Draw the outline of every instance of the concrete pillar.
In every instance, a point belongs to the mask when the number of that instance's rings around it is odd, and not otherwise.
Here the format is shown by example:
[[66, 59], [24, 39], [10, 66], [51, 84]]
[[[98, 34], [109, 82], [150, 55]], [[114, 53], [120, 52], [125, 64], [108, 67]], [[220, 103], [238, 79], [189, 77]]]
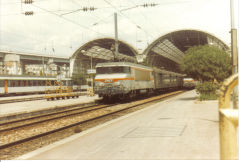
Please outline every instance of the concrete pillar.
[[70, 58], [70, 63], [69, 72], [69, 76], [72, 77], [74, 65], [75, 61], [75, 57], [71, 57], [73, 58]]

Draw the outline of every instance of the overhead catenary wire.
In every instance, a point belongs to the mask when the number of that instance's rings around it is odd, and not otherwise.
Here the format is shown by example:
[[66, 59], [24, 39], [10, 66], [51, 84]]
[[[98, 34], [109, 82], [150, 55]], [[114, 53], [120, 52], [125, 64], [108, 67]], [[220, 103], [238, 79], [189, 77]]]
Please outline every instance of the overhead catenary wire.
[[[11, 5], [23, 3], [21, 2], [25, 0], [17, 0], [17, 2], [14, 2], [2, 3], [4, 5]], [[34, 2], [44, 2], [49, 1], [51, 0], [34, 0]], [[10, 0], [6, 0], [8, 1]]]
[[[115, 6], [111, 4], [111, 3], [106, 0], [104, 0], [105, 2], [111, 6], [123, 16], [126, 17], [129, 21], [135, 25], [137, 26], [135, 27], [139, 26], [140, 28], [140, 25], [139, 25], [127, 16], [120, 11], [122, 10], [120, 10]], [[141, 31], [142, 30], [147, 34], [153, 38], [156, 38], [154, 37], [141, 27]]]
[[66, 21], [70, 22], [83, 28], [94, 32], [102, 36], [106, 36], [104, 37], [108, 36], [104, 34], [94, 30], [88, 27], [78, 23], [72, 20], [57, 14], [41, 7], [37, 6], [33, 4], [30, 4], [33, 6], [47, 12], [51, 14], [59, 17], [60, 18], [64, 19]]
[[[153, 28], [154, 26], [155, 31], [159, 32], [158, 31], [158, 29], [155, 24], [154, 24], [150, 21], [149, 20], [140, 10], [139, 12], [143, 17], [146, 21], [146, 22], [150, 23]], [[131, 3], [134, 5], [139, 7], [139, 5], [135, 5], [137, 4], [131, 0], [130, 0], [130, 4]], [[148, 43], [149, 43], [148, 40], [149, 41], [147, 37], [147, 42]], [[146, 34], [146, 33], [145, 32], [145, 34]]]

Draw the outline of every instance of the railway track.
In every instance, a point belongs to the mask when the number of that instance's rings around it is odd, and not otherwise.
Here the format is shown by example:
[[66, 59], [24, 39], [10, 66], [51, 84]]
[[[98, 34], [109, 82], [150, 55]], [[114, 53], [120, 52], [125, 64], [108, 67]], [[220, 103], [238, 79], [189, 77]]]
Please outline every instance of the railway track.
[[[38, 100], [42, 100], [46, 99], [46, 97], [44, 94], [43, 96], [37, 97], [30, 97], [20, 98], [12, 99], [0, 100], [0, 104], [14, 103], [19, 102], [33, 101]], [[84, 93], [79, 93], [78, 97], [79, 96], [86, 95], [85, 91]]]
[[[8, 123], [0, 123], [0, 133], [1, 141], [3, 141], [0, 145], [0, 159], [10, 159], [43, 146], [66, 137], [76, 133], [80, 132], [96, 125], [112, 119], [123, 115], [132, 111], [131, 109], [137, 109], [140, 107], [145, 107], [149, 104], [162, 99], [168, 97], [182, 93], [183, 91], [177, 91], [166, 94], [128, 103], [121, 104], [107, 105], [102, 105], [90, 106], [83, 108], [74, 108], [60, 112], [42, 115], [40, 116], [26, 119], [13, 121]], [[20, 146], [26, 148], [30, 147], [30, 150], [17, 151], [17, 148]]]
[[52, 113], [45, 114], [27, 118], [0, 123], [0, 133], [9, 131], [14, 130], [20, 129], [26, 127], [31, 126], [45, 122], [48, 122], [54, 120], [60, 119], [64, 117], [70, 117], [74, 115], [80, 115], [80, 114], [89, 112], [104, 108], [111, 106], [109, 105], [101, 105], [97, 106], [95, 105], [93, 106], [88, 106], [84, 107], [80, 106], [76, 107], [70, 109]]
[[30, 97], [32, 98], [27, 98], [13, 99], [4, 100], [0, 100], [0, 104], [12, 103], [19, 102], [31, 101], [38, 100], [42, 100], [46, 98], [42, 97]]

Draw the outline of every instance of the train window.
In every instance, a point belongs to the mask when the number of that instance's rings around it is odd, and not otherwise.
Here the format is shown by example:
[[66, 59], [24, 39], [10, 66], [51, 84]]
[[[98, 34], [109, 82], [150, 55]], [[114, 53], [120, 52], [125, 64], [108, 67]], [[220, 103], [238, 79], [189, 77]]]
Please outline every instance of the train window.
[[163, 83], [166, 84], [170, 83], [170, 75], [168, 75], [164, 74], [163, 77]]
[[0, 80], [0, 87], [4, 87], [4, 80]]
[[25, 85], [26, 87], [27, 82], [26, 84], [26, 80], [25, 80], [22, 82], [24, 87]]
[[15, 87], [15, 82], [16, 81], [12, 80], [10, 82], [10, 87]]
[[24, 85], [24, 80], [21, 80], [21, 85], [19, 86], [23, 87]]
[[113, 67], [100, 67], [96, 68], [97, 75], [98, 74], [105, 74], [120, 73], [131, 73], [130, 68], [131, 67], [121, 66], [115, 66]]
[[36, 86], [36, 82], [37, 81], [33, 80], [33, 86]]
[[10, 87], [10, 81], [8, 79], [7, 81], [6, 80], [4, 84], [6, 84], [6, 81], [7, 83], [7, 87]]
[[29, 86], [32, 86], [33, 85], [31, 80], [29, 80], [28, 83]]
[[26, 87], [29, 86], [29, 83], [27, 79], [25, 82], [25, 85]]
[[12, 87], [17, 87], [17, 81], [15, 79], [13, 82], [14, 86]]

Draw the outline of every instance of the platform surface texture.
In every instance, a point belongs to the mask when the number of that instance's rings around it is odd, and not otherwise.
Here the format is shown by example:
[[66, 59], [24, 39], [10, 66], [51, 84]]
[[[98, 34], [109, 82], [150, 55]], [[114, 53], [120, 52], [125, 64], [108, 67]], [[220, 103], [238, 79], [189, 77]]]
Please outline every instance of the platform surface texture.
[[98, 159], [117, 160], [144, 160], [149, 159], [153, 160], [174, 159], [205, 159], [209, 160], [212, 159], [219, 160], [219, 138], [218, 105], [217, 100], [213, 101], [196, 101], [196, 90], [192, 90], [153, 105], [123, 117], [114, 120], [86, 131], [82, 132], [58, 142], [34, 151], [17, 158], [17, 159], [42, 160], [62, 159], [63, 160], [85, 160], [90, 159], [94, 160]]

